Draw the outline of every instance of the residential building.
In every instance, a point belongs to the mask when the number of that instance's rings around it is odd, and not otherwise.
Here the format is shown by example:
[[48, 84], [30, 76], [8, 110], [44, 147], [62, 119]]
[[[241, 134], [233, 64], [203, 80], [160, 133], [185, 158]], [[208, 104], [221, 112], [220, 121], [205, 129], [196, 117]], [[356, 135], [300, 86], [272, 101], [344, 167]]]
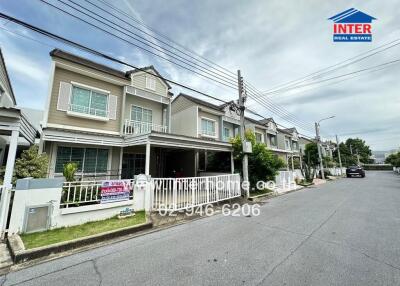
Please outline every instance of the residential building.
[[[178, 134], [187, 134], [201, 138], [211, 140], [228, 142], [230, 138], [240, 134], [240, 117], [235, 111], [230, 108], [230, 103], [226, 103], [222, 105], [218, 105], [181, 93], [172, 101], [172, 132]], [[271, 118], [261, 120], [257, 120], [246, 116], [245, 121], [245, 128], [254, 132], [256, 137], [257, 142], [264, 143], [270, 149], [284, 160], [289, 168], [293, 168], [294, 164], [291, 159], [300, 161], [298, 135], [297, 130], [293, 128], [289, 129], [278, 129], [275, 121]], [[207, 162], [208, 153], [205, 149], [200, 155], [200, 163], [204, 160]], [[201, 165], [207, 170], [207, 163]]]
[[299, 135], [296, 128], [277, 128], [277, 137], [278, 147], [277, 151], [283, 159], [284, 158], [287, 164], [287, 168], [290, 169], [300, 168], [302, 163], [301, 161], [301, 157], [299, 141]]
[[19, 150], [21, 145], [28, 146], [34, 143], [38, 135], [37, 129], [31, 124], [31, 121], [21, 109], [17, 107], [17, 103], [7, 69], [5, 60], [1, 48], [0, 50], [0, 125], [0, 166], [3, 166], [9, 153], [10, 146], [15, 144], [15, 154], [11, 156], [13, 161]]
[[141, 173], [155, 177], [197, 176], [198, 172], [198, 150], [207, 150], [226, 153], [229, 158], [232, 150], [231, 144], [217, 140], [208, 140], [219, 134], [218, 126], [205, 126], [208, 136], [198, 136], [198, 130], [202, 123], [191, 117], [185, 122], [186, 130], [179, 132], [172, 128], [171, 118], [172, 108], [172, 96], [168, 82], [163, 78], [153, 66], [146, 67], [125, 72], [61, 50], [56, 49], [51, 52], [52, 66], [46, 110], [44, 116], [41, 141], [42, 149], [50, 156], [49, 177], [61, 176], [64, 163], [73, 161], [78, 164], [78, 176], [84, 179], [93, 178], [131, 178], [135, 175]]
[[17, 104], [12, 86], [7, 69], [4, 57], [1, 48], [0, 51], [0, 163], [6, 162], [4, 175], [2, 183], [0, 186], [0, 238], [3, 239], [5, 234], [5, 230], [7, 226], [8, 211], [11, 198], [11, 185], [18, 146], [21, 141], [25, 141], [29, 144], [33, 144], [38, 135], [37, 131], [17, 106]]

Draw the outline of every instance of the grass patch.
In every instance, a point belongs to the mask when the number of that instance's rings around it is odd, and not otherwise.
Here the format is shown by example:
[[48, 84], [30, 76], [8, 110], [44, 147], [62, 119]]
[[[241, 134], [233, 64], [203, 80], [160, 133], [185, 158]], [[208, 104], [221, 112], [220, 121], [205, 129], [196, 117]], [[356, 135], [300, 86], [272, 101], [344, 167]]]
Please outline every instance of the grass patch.
[[271, 193], [274, 191], [269, 189], [266, 189], [268, 188], [262, 190], [256, 189], [251, 191], [250, 194], [252, 196], [256, 196], [266, 194]]
[[25, 234], [20, 235], [26, 249], [34, 248], [71, 240], [105, 232], [118, 229], [141, 224], [146, 222], [145, 211], [140, 211], [136, 212], [135, 216], [119, 219], [116, 216], [109, 219], [98, 221], [90, 222], [80, 225], [68, 227], [64, 227], [40, 232]]

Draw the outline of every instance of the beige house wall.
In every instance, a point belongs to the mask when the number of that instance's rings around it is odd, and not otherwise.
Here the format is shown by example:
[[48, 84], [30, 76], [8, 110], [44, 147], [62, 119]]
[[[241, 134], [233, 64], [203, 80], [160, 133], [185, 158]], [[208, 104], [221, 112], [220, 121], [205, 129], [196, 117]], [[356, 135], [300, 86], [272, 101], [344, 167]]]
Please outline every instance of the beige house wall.
[[130, 115], [131, 117], [131, 109], [133, 105], [152, 110], [152, 116], [153, 124], [163, 125], [163, 108], [167, 107], [167, 105], [163, 104], [133, 95], [128, 94], [126, 95], [125, 104], [125, 119], [131, 120]]
[[[99, 130], [99, 132], [107, 131], [116, 132], [120, 132], [121, 120], [120, 116], [123, 97], [123, 87], [90, 77], [58, 67], [55, 68], [55, 69], [48, 116], [48, 123], [66, 126], [70, 126], [80, 128], [85, 128]], [[100, 89], [110, 91], [110, 94], [117, 96], [117, 120], [101, 121], [85, 118], [76, 117], [68, 115], [66, 111], [57, 110], [57, 103], [59, 94], [60, 82], [67, 82], [69, 83], [74, 82]]]

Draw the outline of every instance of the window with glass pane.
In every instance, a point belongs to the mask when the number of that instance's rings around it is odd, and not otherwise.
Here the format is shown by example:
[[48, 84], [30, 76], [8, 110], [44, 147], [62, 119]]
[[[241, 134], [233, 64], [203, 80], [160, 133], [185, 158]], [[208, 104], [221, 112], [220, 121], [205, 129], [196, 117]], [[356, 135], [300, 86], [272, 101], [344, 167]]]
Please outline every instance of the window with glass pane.
[[131, 114], [131, 120], [138, 121], [142, 121], [142, 109], [141, 107], [133, 106], [132, 105]]
[[91, 114], [94, 115], [98, 116], [107, 117], [107, 112], [108, 96], [106, 95], [94, 92], [92, 92], [91, 103]]
[[72, 93], [70, 110], [76, 112], [98, 116], [103, 117], [107, 117], [108, 103], [108, 95], [96, 92], [91, 90], [73, 86]]
[[101, 172], [105, 172], [107, 171], [108, 157], [108, 150], [106, 149], [98, 149], [97, 160], [96, 171], [97, 173]]
[[76, 163], [78, 168], [78, 171], [82, 171], [83, 162], [84, 156], [84, 148], [78, 148], [75, 147], [71, 148], [71, 156], [70, 161]]
[[202, 119], [201, 123], [202, 125], [202, 134], [211, 136], [215, 136], [215, 122], [206, 119]]
[[69, 147], [58, 147], [57, 150], [57, 154], [55, 168], [55, 172], [57, 173], [61, 173], [63, 172], [64, 164], [65, 164], [71, 160], [71, 148]]
[[256, 137], [256, 142], [262, 142], [262, 134], [260, 133], [255, 133]]
[[89, 90], [77, 87], [74, 86], [72, 90], [71, 107], [71, 111], [82, 113], [89, 113], [90, 103], [90, 97], [91, 91]]
[[272, 146], [276, 146], [276, 136], [271, 135], [270, 139], [270, 143]]
[[97, 149], [93, 148], [86, 148], [85, 154], [84, 167], [84, 172], [87, 173], [93, 173], [96, 171], [97, 153]]
[[286, 139], [285, 141], [286, 149], [289, 150], [291, 149], [290, 145], [290, 141]]
[[229, 128], [224, 127], [224, 137], [225, 139], [229, 139], [230, 137], [230, 132]]
[[77, 163], [79, 172], [88, 173], [103, 173], [107, 171], [108, 159], [108, 149], [87, 148], [71, 147], [61, 147], [61, 146], [57, 148], [57, 154], [55, 168], [55, 173], [62, 173], [63, 171], [64, 164], [69, 162], [73, 162]]
[[140, 107], [136, 106], [132, 106], [131, 113], [131, 120], [135, 121], [134, 126], [135, 129], [140, 131], [140, 133], [144, 132], [148, 132], [151, 131], [152, 117], [152, 111], [151, 109], [147, 109]]

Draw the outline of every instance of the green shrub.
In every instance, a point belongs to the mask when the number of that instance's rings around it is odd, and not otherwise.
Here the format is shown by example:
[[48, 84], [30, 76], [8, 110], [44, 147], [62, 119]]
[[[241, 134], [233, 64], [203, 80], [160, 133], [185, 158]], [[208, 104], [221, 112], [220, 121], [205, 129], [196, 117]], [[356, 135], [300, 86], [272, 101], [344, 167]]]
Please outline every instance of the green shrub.
[[20, 158], [16, 159], [15, 163], [14, 172], [13, 183], [15, 183], [17, 179], [28, 178], [26, 177], [39, 178], [46, 178], [47, 176], [48, 165], [49, 161], [46, 153], [38, 154], [38, 145], [33, 145], [28, 149], [23, 151]]

